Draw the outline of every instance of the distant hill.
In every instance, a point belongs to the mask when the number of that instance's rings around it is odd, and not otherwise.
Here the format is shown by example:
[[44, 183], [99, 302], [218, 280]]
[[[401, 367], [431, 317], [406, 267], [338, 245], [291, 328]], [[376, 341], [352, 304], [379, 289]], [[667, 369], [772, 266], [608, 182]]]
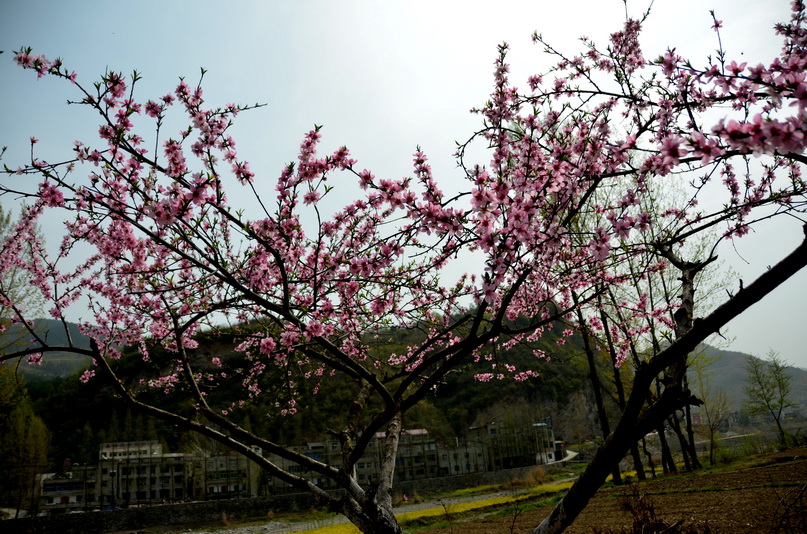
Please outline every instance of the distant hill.
[[[726, 391], [729, 400], [738, 411], [741, 407], [745, 397], [744, 389], [746, 374], [746, 359], [753, 356], [744, 353], [724, 350], [706, 346], [705, 353], [708, 358], [717, 358], [707, 369], [712, 375], [712, 381], [713, 387], [718, 387]], [[790, 400], [794, 403], [802, 405], [807, 410], [807, 370], [799, 368], [791, 367], [789, 371], [792, 389]]]
[[[522, 384], [513, 391], [505, 392], [489, 385], [480, 387], [471, 380], [454, 392], [450, 386], [442, 393], [449, 394], [436, 402], [453, 406], [456, 397], [465, 398], [461, 393], [465, 389], [471, 398], [483, 398], [482, 404], [489, 405], [496, 398], [533, 398], [537, 392], [538, 397], [557, 396], [564, 397], [582, 386], [580, 381], [581, 369], [541, 365], [541, 377], [544, 387], [537, 387], [540, 391], [529, 391], [529, 384]], [[741, 352], [731, 351], [704, 346], [705, 356], [713, 361], [707, 369], [712, 378], [712, 385], [725, 391], [731, 404], [738, 410], [742, 407], [745, 395], [746, 359], [753, 356]], [[73, 375], [90, 365], [89, 358], [69, 353], [52, 353], [43, 358], [42, 365], [30, 365], [25, 361], [19, 362], [18, 371], [30, 380], [45, 380]], [[67, 345], [68, 338], [62, 322], [50, 319], [37, 319], [36, 332], [51, 345]], [[792, 385], [791, 401], [807, 409], [807, 370], [791, 367], [789, 371]], [[17, 325], [0, 335], [0, 347], [18, 347], [29, 343], [31, 337]], [[89, 348], [89, 339], [80, 333], [76, 324], [67, 322], [69, 336], [78, 347]], [[464, 399], [463, 406], [468, 409], [470, 399]], [[545, 388], [551, 384], [552, 394]], [[476, 406], [471, 412], [476, 413], [480, 407]], [[450, 406], [440, 406], [450, 412]], [[464, 426], [472, 422], [463, 420]], [[496, 392], [491, 399], [489, 392]]]
[[[42, 380], [73, 375], [78, 371], [89, 366], [90, 362], [89, 358], [70, 353], [55, 352], [47, 355], [43, 359], [41, 365], [30, 365], [25, 360], [18, 362], [18, 371], [29, 379]], [[67, 346], [69, 335], [75, 345], [82, 348], [89, 348], [89, 339], [80, 332], [77, 325], [73, 323], [67, 323], [67, 331], [65, 331], [64, 324], [59, 321], [50, 319], [36, 319], [35, 324], [35, 330], [38, 335], [49, 344]], [[6, 353], [26, 347], [39, 345], [32, 342], [32, 336], [19, 325], [13, 325], [5, 332], [0, 335], [0, 345]]]

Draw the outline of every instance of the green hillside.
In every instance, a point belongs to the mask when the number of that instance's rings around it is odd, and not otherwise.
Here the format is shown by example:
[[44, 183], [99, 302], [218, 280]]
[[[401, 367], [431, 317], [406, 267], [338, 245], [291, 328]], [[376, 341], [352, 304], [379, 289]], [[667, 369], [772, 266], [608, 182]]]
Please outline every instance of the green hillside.
[[[40, 364], [28, 364], [25, 358], [16, 362], [17, 372], [31, 380], [45, 380], [70, 376], [90, 366], [90, 359], [76, 354], [59, 352], [47, 354], [42, 360]], [[79, 331], [77, 324], [67, 322], [67, 332], [62, 322], [50, 319], [37, 319], [35, 323], [35, 333], [49, 345], [66, 346], [71, 339], [74, 345], [83, 348], [89, 348], [89, 339]], [[33, 336], [19, 325], [13, 325], [0, 335], [0, 346], [4, 352], [36, 347], [41, 345], [33, 341]]]
[[[497, 356], [524, 369], [531, 368], [541, 375], [522, 382], [504, 379], [482, 384], [474, 379], [474, 365], [469, 363], [463, 371], [450, 374], [438, 388], [435, 394], [407, 413], [404, 424], [408, 428], [426, 428], [437, 440], [452, 441], [455, 435], [460, 437], [481, 418], [517, 411], [521, 414], [524, 410], [516, 407], [533, 406], [528, 415], [538, 421], [549, 420], [563, 421], [557, 407], [573, 404], [586, 407], [590, 404], [582, 397], [574, 404], [569, 399], [587, 386], [585, 360], [575, 344], [557, 345], [555, 334], [549, 334], [540, 348], [553, 356], [551, 360], [537, 359], [530, 348], [521, 347]], [[113, 397], [110, 390], [99, 378], [83, 386], [76, 374], [88, 364], [83, 358], [64, 354], [46, 358], [42, 366], [21, 363], [18, 367], [27, 379], [29, 392], [36, 409], [53, 434], [53, 462], [58, 463], [60, 458], [86, 456], [87, 439], [136, 439], [146, 426], [155, 430], [170, 450], [182, 450], [192, 438], [154, 421], [135, 422], [137, 415], [128, 414], [121, 402]], [[303, 391], [297, 405], [299, 412], [295, 417], [269, 417], [276, 399], [270, 368], [262, 385], [263, 393], [257, 400], [232, 414], [237, 421], [266, 438], [289, 444], [321, 440], [327, 428], [339, 428], [356, 391], [356, 385], [340, 374], [323, 381], [316, 395]], [[232, 371], [242, 365], [242, 354], [234, 352], [235, 338], [225, 333], [217, 336], [203, 335], [193, 366], [200, 371], [211, 368], [212, 356], [218, 356]], [[125, 381], [136, 382], [148, 378], [159, 366], [170, 364], [157, 351], [151, 355], [149, 366], [144, 366], [138, 355], [125, 356], [115, 365]], [[210, 394], [209, 401], [226, 405], [244, 391], [236, 371], [232, 375]], [[390, 333], [389, 338], [375, 347], [379, 357], [414, 342], [419, 333], [404, 330]], [[193, 403], [185, 392], [179, 391], [168, 395], [158, 391], [148, 395], [150, 400], [171, 409], [192, 409]], [[580, 434], [588, 436], [594, 432], [589, 421], [571, 426], [584, 427]], [[51, 327], [50, 336], [56, 335], [54, 325], [43, 323], [40, 328]], [[328, 425], [312, 425], [310, 421], [327, 421]]]
[[[744, 353], [724, 350], [706, 346], [704, 349], [706, 357], [713, 360], [708, 369], [711, 374], [713, 386], [723, 389], [726, 393], [729, 401], [736, 410], [741, 410], [745, 395], [744, 391], [746, 372], [746, 359], [753, 356]], [[790, 366], [788, 371], [791, 378], [792, 392], [790, 398], [792, 402], [807, 408], [807, 370]]]
[[[540, 374], [523, 382], [504, 380], [481, 383], [475, 380], [473, 363], [449, 375], [430, 397], [405, 416], [404, 427], [425, 428], [437, 439], [447, 441], [464, 435], [472, 425], [508, 418], [529, 418], [536, 422], [551, 421], [557, 435], [571, 441], [591, 438], [599, 433], [585, 358], [576, 339], [558, 346], [556, 334], [549, 334], [535, 347], [518, 346], [497, 357], [524, 369], [532, 369]], [[56, 353], [47, 356], [41, 365], [11, 362], [24, 377], [37, 412], [53, 434], [52, 460], [57, 463], [66, 457], [85, 457], [100, 441], [139, 439], [146, 434], [163, 440], [171, 451], [191, 447], [194, 439], [156, 421], [149, 421], [128, 412], [100, 379], [83, 386], [76, 376], [90, 364], [85, 357]], [[312, 425], [310, 421], [328, 421], [327, 428], [338, 428], [357, 386], [345, 377], [339, 375], [322, 382], [318, 394], [303, 393], [299, 401], [299, 414], [294, 417], [268, 417], [274, 403], [272, 376], [269, 372], [260, 398], [233, 414], [234, 419], [258, 434], [282, 443], [302, 443], [321, 439], [326, 426]], [[736, 410], [742, 408], [746, 354], [705, 347], [706, 357], [713, 360], [709, 368], [713, 386], [725, 390]], [[220, 357], [230, 369], [236, 369], [242, 356], [233, 350], [235, 338], [226, 333], [216, 336], [203, 336], [193, 366], [205, 370], [213, 356]], [[155, 368], [146, 370], [138, 356], [132, 354], [118, 362], [118, 370], [129, 382], [147, 378], [161, 363], [160, 354], [154, 354], [151, 363]], [[416, 341], [416, 333], [398, 330], [375, 347], [379, 357]], [[807, 370], [791, 369], [793, 390], [792, 401], [807, 406]], [[234, 373], [210, 396], [226, 403], [242, 391], [241, 379]], [[169, 395], [153, 393], [152, 401], [176, 410], [193, 406], [186, 394], [179, 392]], [[52, 343], [65, 343], [67, 339], [61, 324], [55, 321], [41, 320], [36, 327]], [[73, 342], [89, 345], [74, 325], [69, 325]], [[537, 347], [551, 355], [551, 359], [538, 359], [532, 353]], [[607, 360], [601, 360], [603, 378], [609, 376]]]

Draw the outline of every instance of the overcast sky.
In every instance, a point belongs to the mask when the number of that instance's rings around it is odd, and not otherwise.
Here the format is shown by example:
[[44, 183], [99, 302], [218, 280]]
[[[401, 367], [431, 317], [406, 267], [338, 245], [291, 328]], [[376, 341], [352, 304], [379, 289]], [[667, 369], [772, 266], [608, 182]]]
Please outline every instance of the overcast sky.
[[[347, 145], [361, 166], [380, 176], [400, 177], [411, 174], [411, 155], [419, 144], [428, 155], [438, 181], [447, 189], [461, 180], [452, 157], [456, 141], [465, 141], [480, 123], [468, 110], [484, 103], [492, 85], [492, 68], [498, 42], [509, 42], [514, 84], [524, 86], [527, 75], [545, 70], [549, 62], [530, 38], [536, 30], [559, 49], [577, 51], [577, 37], [585, 35], [602, 44], [624, 22], [625, 10], [622, 0], [512, 1], [266, 1], [238, 2], [142, 0], [136, 2], [3, 0], [0, 8], [0, 100], [0, 145], [9, 147], [3, 163], [14, 167], [26, 161], [29, 136], [39, 137], [38, 149], [43, 158], [69, 157], [73, 139], [94, 140], [97, 123], [89, 110], [64, 105], [74, 94], [69, 85], [54, 79], [40, 79], [12, 64], [13, 51], [27, 45], [51, 58], [59, 56], [84, 84], [94, 81], [107, 69], [129, 73], [136, 68], [144, 77], [139, 89], [140, 101], [170, 93], [180, 75], [195, 83], [201, 66], [208, 70], [204, 85], [209, 105], [267, 103], [265, 108], [239, 116], [234, 133], [241, 157], [248, 159], [259, 180], [273, 181], [285, 164], [294, 159], [302, 136], [315, 124], [324, 125], [324, 150]], [[641, 43], [647, 57], [654, 57], [670, 46], [699, 65], [718, 47], [709, 12], [710, 8], [724, 21], [723, 43], [730, 56], [754, 63], [771, 59], [780, 46], [772, 31], [773, 23], [788, 19], [789, 0], [656, 0]], [[771, 349], [780, 352], [790, 363], [807, 369], [804, 329], [807, 312], [807, 273], [801, 273], [730, 325], [724, 335], [732, 341], [729, 349], [763, 356]], [[801, 222], [791, 219], [762, 227], [759, 232], [721, 251], [721, 256], [747, 284], [802, 241]], [[647, 9], [648, 1], [629, 1], [627, 9], [635, 17]], [[4, 208], [15, 208], [13, 199], [1, 199]]]

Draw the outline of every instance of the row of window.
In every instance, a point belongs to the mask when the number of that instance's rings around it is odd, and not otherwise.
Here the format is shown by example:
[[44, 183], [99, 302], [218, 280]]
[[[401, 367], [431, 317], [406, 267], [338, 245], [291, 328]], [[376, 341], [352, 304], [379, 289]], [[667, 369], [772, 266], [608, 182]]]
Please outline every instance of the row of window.
[[[180, 465], [174, 466], [155, 466], [151, 469], [147, 466], [121, 466], [119, 465], [117, 469], [110, 469], [107, 467], [102, 467], [101, 472], [102, 476], [108, 476], [113, 473], [117, 475], [125, 476], [137, 474], [138, 475], [151, 475], [156, 476], [168, 474], [167, 475], [184, 473], [184, 466]], [[93, 473], [91, 477], [95, 477]]]
[[239, 470], [235, 471], [215, 472], [208, 473], [206, 477], [208, 481], [220, 480], [241, 479], [247, 478], [247, 472], [244, 470]]
[[46, 493], [56, 492], [60, 492], [83, 491], [85, 487], [84, 481], [75, 481], [71, 482], [63, 481], [52, 483], [45, 483], [43, 486], [43, 492]]
[[[83, 495], [79, 495], [69, 496], [49, 496], [45, 498], [45, 502], [49, 505], [57, 504], [62, 504], [66, 505], [72, 503], [79, 504], [83, 502]], [[96, 499], [94, 494], [88, 494], [87, 499], [88, 502], [92, 502]]]
[[139, 451], [117, 452], [102, 452], [100, 455], [102, 459], [117, 458], [133, 458], [146, 457], [151, 456], [158, 455], [158, 451], [154, 450], [150, 451]]

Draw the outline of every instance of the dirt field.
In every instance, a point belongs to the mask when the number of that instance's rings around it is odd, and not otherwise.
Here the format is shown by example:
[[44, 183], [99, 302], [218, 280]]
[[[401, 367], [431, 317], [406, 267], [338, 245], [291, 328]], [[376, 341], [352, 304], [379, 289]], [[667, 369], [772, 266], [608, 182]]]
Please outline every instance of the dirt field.
[[[572, 534], [590, 534], [594, 532], [632, 532], [633, 519], [622, 503], [637, 501], [625, 496], [633, 494], [642, 495], [645, 503], [653, 506], [655, 517], [670, 525], [680, 522], [683, 529], [670, 532], [727, 533], [807, 533], [807, 449], [769, 455], [752, 466], [726, 473], [708, 474], [683, 474], [627, 487], [602, 489], [571, 527], [566, 532]], [[537, 525], [549, 512], [549, 508], [514, 513], [503, 511], [481, 515], [455, 518], [448, 527], [423, 530], [418, 533], [441, 534], [499, 534], [522, 533]]]

